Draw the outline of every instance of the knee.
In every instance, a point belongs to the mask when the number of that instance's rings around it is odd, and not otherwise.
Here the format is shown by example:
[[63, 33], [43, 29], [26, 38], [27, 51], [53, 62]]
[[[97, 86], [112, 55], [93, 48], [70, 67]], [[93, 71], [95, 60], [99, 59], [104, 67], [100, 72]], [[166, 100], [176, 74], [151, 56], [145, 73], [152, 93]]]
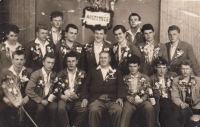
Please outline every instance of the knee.
[[152, 105], [149, 101], [145, 101], [144, 104], [144, 109], [146, 112], [153, 111], [154, 111], [154, 107]]
[[44, 105], [40, 104], [38, 104], [37, 107], [37, 112], [44, 112], [45, 108]]
[[116, 105], [113, 110], [113, 113], [120, 113], [121, 115], [122, 111], [122, 107], [118, 105]]
[[96, 106], [92, 106], [89, 108], [89, 112], [92, 113], [96, 113], [100, 112], [100, 109]]

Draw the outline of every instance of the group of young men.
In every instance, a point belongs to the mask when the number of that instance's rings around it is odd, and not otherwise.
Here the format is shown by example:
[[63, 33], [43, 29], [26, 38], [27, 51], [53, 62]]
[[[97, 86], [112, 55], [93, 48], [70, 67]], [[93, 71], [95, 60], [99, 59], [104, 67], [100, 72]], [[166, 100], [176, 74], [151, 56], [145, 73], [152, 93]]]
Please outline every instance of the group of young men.
[[[176, 127], [180, 126], [189, 127], [198, 126], [200, 103], [200, 78], [200, 69], [192, 47], [189, 43], [180, 40], [180, 28], [174, 25], [169, 27], [168, 34], [170, 42], [164, 44], [155, 41], [154, 38], [155, 33], [152, 24], [144, 24], [140, 30], [139, 25], [141, 18], [137, 13], [133, 13], [128, 17], [130, 28], [128, 31], [123, 25], [117, 25], [112, 29], [117, 43], [110, 43], [105, 40], [107, 29], [99, 25], [94, 26], [93, 30], [94, 36], [94, 41], [83, 45], [80, 43], [76, 42], [78, 27], [72, 23], [67, 25], [65, 31], [61, 30], [61, 26], [63, 23], [63, 15], [60, 11], [51, 12], [51, 22], [52, 26], [49, 30], [47, 25], [43, 24], [38, 25], [36, 31], [36, 39], [21, 45], [17, 40], [19, 29], [14, 25], [10, 25], [7, 29], [6, 33], [7, 41], [0, 43], [0, 83], [5, 84], [6, 79], [11, 78], [21, 90], [23, 100], [21, 105], [25, 108], [39, 127], [43, 127], [47, 126], [54, 127], [71, 127], [69, 126], [82, 127], [86, 126], [95, 127], [100, 127], [102, 124], [102, 117], [105, 117], [106, 111], [109, 115], [110, 123], [113, 127], [129, 127], [130, 125], [143, 127], [167, 127], [172, 126]], [[30, 121], [24, 116], [20, 108], [14, 108], [13, 104], [5, 95], [1, 86], [0, 93], [0, 116], [2, 116], [8, 121], [14, 117], [21, 118], [19, 124], [17, 119], [14, 124], [8, 126], [30, 126]]]

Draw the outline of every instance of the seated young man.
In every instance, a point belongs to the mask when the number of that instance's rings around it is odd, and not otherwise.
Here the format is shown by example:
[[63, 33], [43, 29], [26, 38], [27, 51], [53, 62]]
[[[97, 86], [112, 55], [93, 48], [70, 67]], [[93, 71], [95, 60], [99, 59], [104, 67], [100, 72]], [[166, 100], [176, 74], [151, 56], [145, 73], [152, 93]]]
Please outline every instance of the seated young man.
[[30, 113], [32, 113], [31, 109], [37, 108], [36, 109], [35, 115], [34, 119], [38, 127], [42, 127], [45, 126], [45, 120], [47, 116], [48, 114], [50, 118], [49, 122], [50, 126], [48, 127], [55, 127], [56, 125], [56, 119], [57, 107], [57, 103], [56, 101], [52, 102], [51, 103], [47, 101], [49, 95], [52, 93], [52, 89], [54, 85], [53, 82], [56, 77], [56, 73], [52, 71], [52, 69], [54, 65], [55, 60], [55, 56], [54, 53], [49, 53], [45, 55], [43, 59], [43, 67], [40, 69], [32, 73], [32, 74], [29, 81], [25, 91], [28, 96], [30, 97], [30, 102], [26, 105], [28, 105], [27, 108]]
[[125, 82], [128, 86], [128, 93], [126, 97], [126, 99], [124, 103], [121, 121], [121, 127], [129, 127], [130, 122], [133, 114], [137, 110], [139, 113], [139, 117], [141, 117], [143, 113], [145, 116], [146, 123], [146, 127], [155, 127], [155, 115], [153, 107], [151, 103], [148, 99], [149, 94], [149, 90], [150, 82], [149, 77], [143, 74], [138, 71], [140, 66], [140, 59], [138, 56], [134, 55], [127, 59], [127, 64], [130, 72], [128, 75], [124, 76], [124, 80]]
[[[77, 67], [78, 61], [78, 54], [75, 53], [77, 52], [71, 52], [67, 54], [66, 55], [64, 59], [67, 66], [65, 69], [58, 73], [58, 78], [63, 78], [66, 88], [64, 94], [61, 95], [59, 100], [58, 103], [58, 117], [61, 127], [70, 127], [70, 125], [72, 126], [79, 127], [83, 127], [84, 125], [83, 121], [86, 119], [87, 112], [86, 107], [81, 107], [81, 101], [79, 97], [81, 88], [86, 75], [86, 73], [82, 70], [81, 70]], [[72, 118], [72, 120], [69, 119]]]
[[[12, 64], [10, 67], [6, 68], [3, 69], [0, 76], [1, 90], [0, 100], [3, 100], [1, 101], [0, 102], [0, 113], [2, 118], [2, 115], [5, 119], [6, 118], [8, 124], [10, 124], [12, 123], [10, 118], [14, 116], [15, 118], [16, 116], [16, 122], [20, 120], [21, 122], [22, 120], [23, 119], [19, 119], [21, 116], [18, 118], [18, 109], [13, 106], [12, 102], [4, 95], [2, 87], [3, 84], [8, 85], [3, 81], [6, 81], [7, 78], [9, 78], [14, 81], [15, 84], [18, 85], [23, 98], [22, 106], [23, 106], [29, 101], [29, 97], [25, 94], [25, 89], [28, 82], [30, 76], [32, 72], [32, 69], [24, 67], [25, 60], [25, 56], [24, 51], [20, 50], [17, 50], [12, 53]], [[19, 126], [18, 123], [13, 123], [16, 125], [8, 125], [11, 126]]]
[[172, 99], [172, 100], [175, 104], [174, 110], [174, 114], [176, 114], [177, 118], [181, 124], [185, 127], [195, 127], [199, 125], [198, 121], [197, 123], [193, 122], [199, 120], [200, 112], [200, 78], [193, 75], [192, 74], [192, 64], [190, 60], [189, 60], [186, 59], [182, 61], [180, 66], [180, 70], [182, 74], [175, 78], [174, 77], [173, 84], [171, 93]]
[[[164, 58], [160, 57], [158, 57], [153, 61], [153, 65], [155, 70], [154, 74], [150, 77], [150, 81], [153, 91], [154, 96], [156, 101], [156, 103], [154, 106], [156, 116], [156, 120], [158, 124], [158, 119], [159, 117], [160, 125], [162, 127], [176, 126], [174, 125], [178, 123], [174, 120], [176, 119], [172, 117], [171, 106], [169, 105], [173, 105], [171, 99], [171, 93], [173, 78], [178, 75], [176, 73], [167, 71], [167, 62]], [[174, 122], [169, 122], [172, 121]]]

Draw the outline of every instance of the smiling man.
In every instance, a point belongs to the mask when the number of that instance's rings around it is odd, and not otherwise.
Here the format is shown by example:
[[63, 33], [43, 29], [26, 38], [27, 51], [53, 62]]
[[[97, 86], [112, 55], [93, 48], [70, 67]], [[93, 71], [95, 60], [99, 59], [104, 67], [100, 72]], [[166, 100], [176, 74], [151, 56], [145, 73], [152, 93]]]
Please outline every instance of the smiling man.
[[126, 62], [128, 57], [130, 57], [134, 54], [140, 57], [141, 55], [141, 54], [138, 48], [133, 44], [126, 39], [126, 30], [124, 26], [122, 25], [116, 25], [113, 29], [113, 33], [117, 42], [113, 45], [114, 59], [114, 67], [118, 69], [122, 72], [122, 75], [128, 74], [127, 62]]
[[[112, 51], [112, 45], [109, 43], [105, 41], [104, 40], [104, 39], [106, 35], [107, 29], [106, 27], [102, 27], [101, 25], [96, 25], [93, 29], [94, 37], [94, 41], [90, 43], [85, 44], [83, 49], [84, 53], [84, 57], [86, 69], [84, 69], [88, 72], [90, 68], [96, 68], [99, 64], [99, 53], [102, 51], [109, 51], [111, 53], [111, 57], [113, 56]], [[112, 60], [111, 62], [111, 67], [112, 65]]]
[[81, 96], [82, 102], [81, 106], [85, 108], [88, 104], [89, 106], [89, 123], [90, 127], [100, 127], [100, 120], [102, 117], [101, 113], [107, 110], [110, 115], [111, 119], [111, 124], [115, 127], [119, 127], [120, 125], [121, 116], [123, 104], [123, 98], [125, 98], [126, 92], [126, 87], [123, 81], [122, 77], [121, 72], [117, 70], [112, 68], [110, 65], [111, 57], [109, 53], [110, 52], [102, 51], [99, 55], [99, 59], [100, 65], [96, 68], [94, 68], [90, 69], [85, 81], [81, 90]]
[[168, 58], [170, 67], [170, 71], [175, 72], [180, 75], [181, 73], [180, 69], [179, 69], [181, 61], [185, 60], [186, 59], [190, 60], [192, 64], [193, 73], [197, 76], [200, 76], [200, 69], [199, 64], [194, 53], [192, 45], [186, 42], [180, 40], [180, 28], [178, 26], [174, 25], [173, 25], [168, 28], [168, 35], [170, 42], [166, 43], [167, 50], [168, 54]]
[[164, 59], [168, 60], [167, 51], [166, 46], [164, 44], [156, 42], [154, 39], [154, 36], [155, 34], [153, 26], [150, 24], [144, 24], [142, 27], [142, 31], [141, 29], [144, 38], [144, 42], [142, 42], [137, 45], [140, 50], [141, 54], [141, 72], [149, 76], [153, 74], [153, 72], [152, 61], [158, 57], [159, 56], [163, 57]]

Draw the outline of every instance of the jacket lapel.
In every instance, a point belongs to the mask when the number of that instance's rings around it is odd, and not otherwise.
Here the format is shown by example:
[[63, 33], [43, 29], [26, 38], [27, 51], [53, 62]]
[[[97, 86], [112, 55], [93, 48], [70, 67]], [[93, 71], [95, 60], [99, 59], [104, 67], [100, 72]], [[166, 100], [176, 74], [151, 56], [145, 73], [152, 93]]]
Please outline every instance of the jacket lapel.
[[101, 70], [102, 69], [98, 69], [97, 71], [97, 75], [101, 78], [102, 81], [104, 81], [103, 76]]
[[171, 62], [171, 58], [170, 49], [170, 43], [167, 43], [166, 45], [168, 57], [169, 62]]
[[175, 60], [176, 53], [177, 49], [181, 48], [181, 44], [180, 39], [179, 41], [174, 54], [172, 58], [172, 61]]

